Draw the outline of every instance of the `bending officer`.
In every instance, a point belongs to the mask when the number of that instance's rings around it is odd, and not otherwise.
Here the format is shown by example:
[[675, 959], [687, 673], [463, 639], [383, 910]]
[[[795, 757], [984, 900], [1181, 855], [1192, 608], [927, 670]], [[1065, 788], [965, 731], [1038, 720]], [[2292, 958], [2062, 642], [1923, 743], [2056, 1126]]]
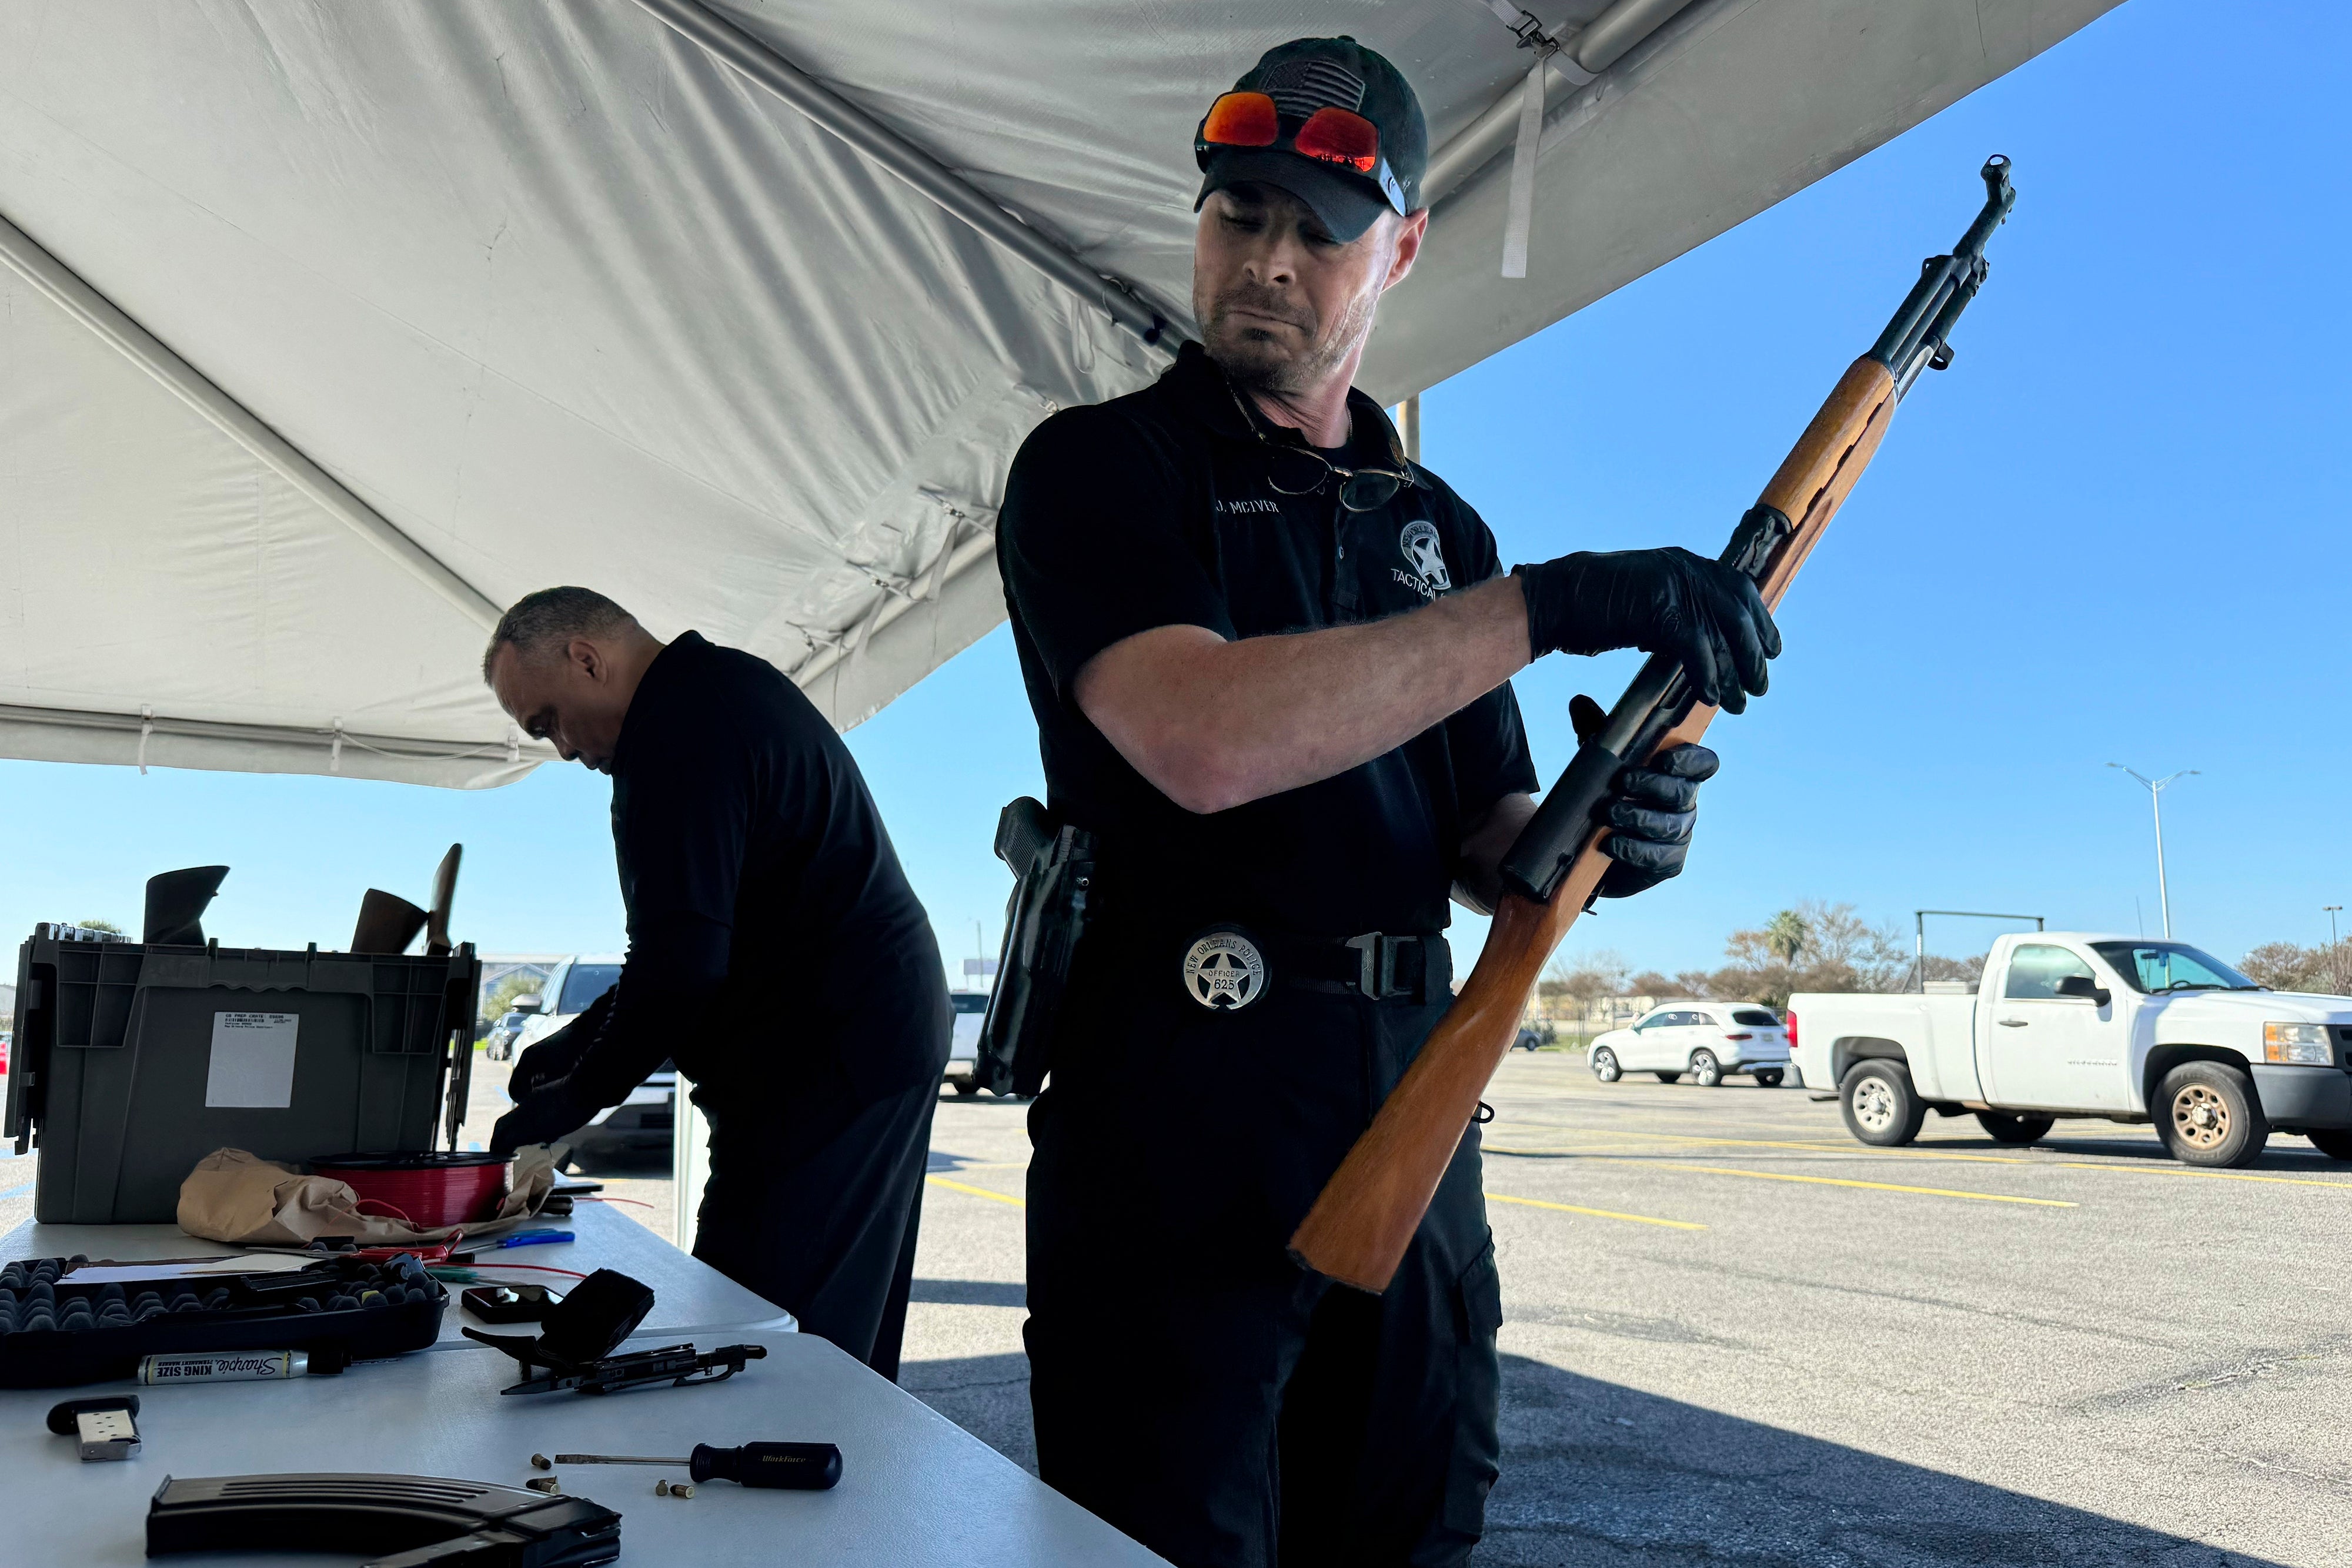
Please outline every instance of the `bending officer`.
[[[1392, 1287], [1377, 1298], [1306, 1274], [1286, 1256], [1286, 1240], [1450, 1001], [1447, 897], [1484, 909], [1497, 897], [1496, 862], [1532, 812], [1536, 778], [1507, 678], [1543, 653], [1636, 647], [1680, 655], [1707, 701], [1737, 712], [1764, 684], [1780, 637], [1748, 580], [1680, 549], [1577, 555], [1502, 574], [1490, 531], [1440, 478], [1407, 460], [1382, 410], [1350, 386], [1382, 291], [1405, 278], [1423, 242], [1426, 131], [1412, 89], [1385, 58], [1347, 38], [1298, 40], [1269, 51], [1202, 120], [1193, 303], [1203, 335], [1147, 391], [1048, 418], [1018, 454], [1000, 520], [999, 559], [1055, 816], [1097, 837], [1090, 915], [1052, 1037], [1052, 1082], [1031, 1113], [1028, 1342], [1039, 1461], [1045, 1479], [1184, 1568], [1463, 1563], [1477, 1540], [1496, 1462], [1498, 1283], [1471, 1128]], [[1711, 751], [1688, 746], [1619, 776], [1605, 897], [1633, 893], [1680, 871]]]
[[896, 1379], [916, 1244], [931, 1118], [949, 1048], [950, 1019], [943, 969], [929, 921], [908, 883], [856, 763], [830, 725], [792, 683], [766, 662], [688, 632], [664, 645], [609, 598], [579, 587], [531, 593], [505, 612], [484, 657], [484, 677], [521, 729], [613, 779], [612, 821], [630, 946], [619, 982], [597, 1004], [521, 1056], [509, 1084], [519, 1106], [496, 1125], [493, 1149], [555, 1140], [621, 1100], [667, 1057], [696, 1085], [691, 1097], [710, 1122], [709, 1168], [694, 1253], [885, 1375]]

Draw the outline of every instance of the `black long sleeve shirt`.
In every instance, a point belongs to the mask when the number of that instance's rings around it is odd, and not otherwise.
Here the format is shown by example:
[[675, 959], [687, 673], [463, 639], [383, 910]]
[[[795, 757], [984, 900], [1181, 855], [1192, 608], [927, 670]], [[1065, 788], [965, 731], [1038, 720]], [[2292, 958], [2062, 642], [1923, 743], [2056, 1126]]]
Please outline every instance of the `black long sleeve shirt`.
[[700, 1088], [695, 1099], [718, 1120], [760, 1114], [831, 1067], [861, 1099], [879, 1098], [941, 1073], [950, 1029], [944, 974], [929, 921], [908, 882], [853, 757], [809, 700], [770, 664], [686, 632], [652, 662], [634, 695], [614, 755], [612, 821], [629, 940], [625, 965], [601, 1013], [584, 1013], [560, 1047], [569, 1074], [548, 1090], [583, 1113], [617, 1103], [667, 1058]]

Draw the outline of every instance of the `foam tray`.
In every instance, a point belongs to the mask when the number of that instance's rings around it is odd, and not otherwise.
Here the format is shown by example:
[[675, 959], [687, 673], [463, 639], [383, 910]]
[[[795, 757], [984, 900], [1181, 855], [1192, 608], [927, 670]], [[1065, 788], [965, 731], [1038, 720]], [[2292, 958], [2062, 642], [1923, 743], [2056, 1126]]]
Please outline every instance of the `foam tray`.
[[71, 1272], [87, 1258], [22, 1260], [0, 1269], [0, 1387], [62, 1386], [134, 1376], [141, 1358], [152, 1353], [300, 1350], [330, 1359], [360, 1360], [394, 1355], [432, 1345], [438, 1336], [448, 1293], [414, 1257], [403, 1254], [383, 1264], [353, 1259], [328, 1260], [291, 1272], [77, 1285]]

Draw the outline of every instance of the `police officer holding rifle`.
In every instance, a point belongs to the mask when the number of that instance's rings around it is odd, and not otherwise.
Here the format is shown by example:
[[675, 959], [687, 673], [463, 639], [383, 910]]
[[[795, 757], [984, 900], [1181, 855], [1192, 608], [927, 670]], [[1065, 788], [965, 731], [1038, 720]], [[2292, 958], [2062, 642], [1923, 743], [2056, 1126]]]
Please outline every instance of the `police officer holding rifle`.
[[[999, 528], [999, 561], [1056, 820], [1094, 836], [1087, 926], [1054, 1017], [1038, 1020], [1054, 1078], [1031, 1113], [1028, 1348], [1044, 1479], [1182, 1567], [1463, 1563], [1476, 1542], [1496, 1463], [1498, 1288], [1474, 1133], [1464, 1140], [1392, 1286], [1381, 1297], [1336, 1287], [1290, 1260], [1285, 1241], [1449, 1002], [1448, 899], [1491, 907], [1498, 860], [1532, 814], [1536, 779], [1508, 677], [1541, 654], [1637, 647], [1679, 657], [1705, 702], [1736, 712], [1761, 691], [1780, 637], [1748, 577], [1681, 549], [1572, 555], [1503, 574], [1486, 526], [1440, 478], [1408, 460], [1381, 409], [1350, 386], [1382, 293], [1407, 277], [1423, 243], [1426, 130], [1411, 86], [1377, 53], [1344, 38], [1298, 40], [1270, 50], [1201, 120], [1193, 307], [1203, 334], [1150, 390], [1046, 420], [1015, 459]], [[1713, 752], [1693, 745], [1618, 776], [1603, 896], [1626, 896], [1680, 871]]]

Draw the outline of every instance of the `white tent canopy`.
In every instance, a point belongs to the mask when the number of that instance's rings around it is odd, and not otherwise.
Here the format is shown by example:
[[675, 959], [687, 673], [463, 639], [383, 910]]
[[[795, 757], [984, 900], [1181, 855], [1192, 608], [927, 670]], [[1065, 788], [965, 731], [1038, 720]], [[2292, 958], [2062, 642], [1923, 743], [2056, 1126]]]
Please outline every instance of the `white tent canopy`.
[[[1193, 126], [1208, 99], [1274, 42], [1348, 32], [1396, 59], [1421, 91], [1446, 179], [1424, 262], [1385, 306], [1362, 382], [1385, 401], [1422, 389], [1538, 329], [1835, 169], [2085, 25], [2109, 0], [1559, 0], [1524, 278], [1500, 276], [1528, 52], [1488, 0], [1264, 0], [1244, 8], [1134, 0], [686, 1], [14, 0], [0, 18], [0, 756], [326, 773], [467, 787], [509, 782], [548, 754], [516, 737], [479, 684], [477, 659], [495, 608], [555, 581], [603, 588], [663, 634], [693, 626], [784, 667], [844, 728], [864, 718], [1002, 619], [991, 529], [1010, 455], [1047, 412], [1143, 385], [1166, 358], [1110, 315], [1187, 329]], [[732, 66], [679, 32], [716, 19], [740, 30]], [[797, 108], [772, 88], [815, 81]]]

